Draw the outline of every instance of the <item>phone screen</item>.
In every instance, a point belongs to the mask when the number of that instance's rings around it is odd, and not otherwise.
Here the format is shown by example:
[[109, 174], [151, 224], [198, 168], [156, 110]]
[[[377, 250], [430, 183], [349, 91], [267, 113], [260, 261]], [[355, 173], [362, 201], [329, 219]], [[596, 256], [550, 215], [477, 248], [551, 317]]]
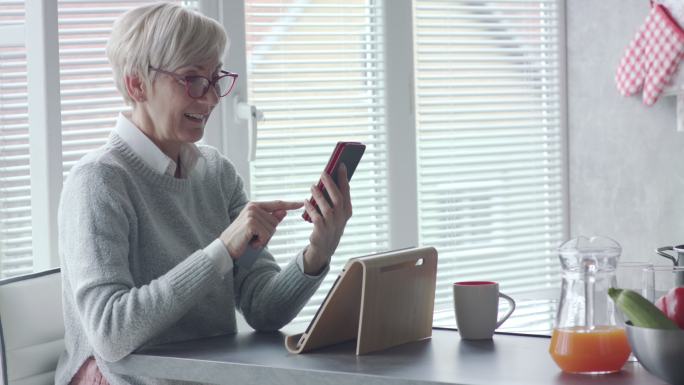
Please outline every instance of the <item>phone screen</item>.
[[[331, 176], [335, 183], [339, 186], [337, 174], [338, 169], [341, 164], [345, 164], [347, 171], [347, 179], [351, 180], [353, 174], [365, 150], [365, 145], [358, 142], [338, 142], [334, 150], [329, 159], [324, 171]], [[332, 205], [332, 201], [321, 180], [317, 184], [320, 190], [321, 189], [328, 203]], [[302, 215], [304, 219], [310, 222], [311, 220], [307, 212]], [[310, 200], [316, 209], [318, 206], [312, 196]]]

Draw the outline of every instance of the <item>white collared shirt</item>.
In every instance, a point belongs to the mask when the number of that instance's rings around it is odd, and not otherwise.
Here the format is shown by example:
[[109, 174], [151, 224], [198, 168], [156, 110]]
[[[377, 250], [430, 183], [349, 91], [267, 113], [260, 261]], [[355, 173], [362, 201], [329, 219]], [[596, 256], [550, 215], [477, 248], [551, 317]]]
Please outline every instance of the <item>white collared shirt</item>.
[[[159, 173], [174, 176], [178, 166], [175, 160], [163, 153], [160, 148], [156, 146], [152, 140], [148, 137], [124, 114], [120, 112], [115, 128], [116, 133], [131, 147], [134, 153], [138, 156], [150, 167]], [[201, 155], [200, 151], [194, 143], [182, 143], [180, 150], [181, 169], [180, 172], [181, 178], [187, 178], [196, 166]]]
[[[165, 154], [135, 124], [124, 113], [120, 113], [115, 126], [115, 132], [148, 166], [159, 173], [174, 176], [177, 166], [176, 162]], [[203, 250], [218, 267], [223, 276], [233, 269], [233, 261], [222, 241], [217, 238]], [[201, 153], [194, 143], [184, 143], [181, 147], [179, 158], [181, 163], [180, 178], [187, 178], [195, 168], [201, 157]], [[296, 262], [301, 271], [304, 272], [303, 259], [303, 251], [296, 256]]]

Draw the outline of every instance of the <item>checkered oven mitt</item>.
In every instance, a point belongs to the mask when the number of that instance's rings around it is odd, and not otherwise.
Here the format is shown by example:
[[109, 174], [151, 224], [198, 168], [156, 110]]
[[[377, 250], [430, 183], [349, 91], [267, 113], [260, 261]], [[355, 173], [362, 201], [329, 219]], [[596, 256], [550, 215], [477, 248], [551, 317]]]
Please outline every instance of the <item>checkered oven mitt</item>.
[[647, 18], [628, 47], [617, 71], [616, 78], [617, 87], [623, 96], [631, 96], [642, 90], [642, 99], [644, 104], [651, 105], [656, 102], [661, 92], [670, 81], [677, 69], [680, 61], [684, 56], [684, 32], [677, 23], [670, 15], [665, 7], [660, 4], [654, 4]]

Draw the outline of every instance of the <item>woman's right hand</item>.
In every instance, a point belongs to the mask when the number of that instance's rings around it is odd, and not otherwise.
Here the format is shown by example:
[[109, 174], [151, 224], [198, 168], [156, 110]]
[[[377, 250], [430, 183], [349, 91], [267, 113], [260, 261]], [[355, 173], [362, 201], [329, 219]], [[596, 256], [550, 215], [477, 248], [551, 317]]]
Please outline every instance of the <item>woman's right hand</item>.
[[221, 235], [220, 238], [232, 258], [237, 259], [245, 252], [248, 245], [256, 249], [260, 249], [266, 246], [274, 233], [277, 226], [286, 215], [288, 210], [297, 209], [303, 207], [303, 202], [291, 202], [276, 200], [277, 201], [257, 202], [249, 202], [243, 209], [238, 216]]

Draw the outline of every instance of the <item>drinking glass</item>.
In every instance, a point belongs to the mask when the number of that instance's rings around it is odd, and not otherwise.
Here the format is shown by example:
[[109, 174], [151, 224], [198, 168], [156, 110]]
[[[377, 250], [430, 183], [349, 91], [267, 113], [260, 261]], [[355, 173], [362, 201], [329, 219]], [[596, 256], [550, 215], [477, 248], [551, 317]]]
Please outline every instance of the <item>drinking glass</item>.
[[660, 297], [664, 295], [672, 288], [681, 285], [682, 280], [684, 280], [684, 267], [680, 266], [674, 266], [671, 264], [667, 265], [655, 265], [646, 269], [646, 289], [644, 297], [650, 301], [655, 303]]
[[652, 278], [648, 278], [653, 274], [653, 264], [646, 261], [619, 261], [616, 271], [616, 275], [617, 287], [623, 289], [629, 289], [641, 294], [642, 296], [647, 297], [647, 291], [648, 282], [652, 282]]
[[[650, 277], [653, 273], [653, 264], [646, 261], [619, 261], [616, 270], [616, 284], [619, 289], [629, 289], [641, 294], [643, 296], [647, 298], [647, 287], [648, 283], [653, 281]], [[626, 321], [621, 312], [617, 312], [616, 317], [619, 322], [623, 323]], [[637, 359], [631, 352], [627, 361], [635, 362]]]

